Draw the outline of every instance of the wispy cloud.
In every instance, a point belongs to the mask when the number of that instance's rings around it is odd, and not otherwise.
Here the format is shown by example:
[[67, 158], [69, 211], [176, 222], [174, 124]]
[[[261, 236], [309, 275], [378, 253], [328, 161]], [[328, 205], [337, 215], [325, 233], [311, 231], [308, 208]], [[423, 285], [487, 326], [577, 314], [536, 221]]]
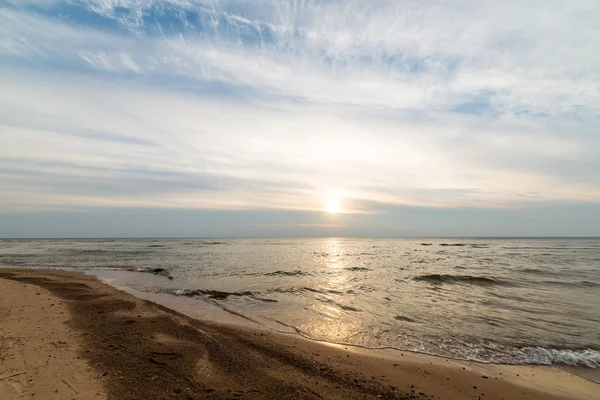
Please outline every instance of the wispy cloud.
[[505, 207], [552, 202], [599, 202], [600, 196], [600, 139], [596, 133], [600, 123], [600, 58], [593, 46], [600, 38], [596, 23], [600, 8], [595, 1], [555, 2], [399, 1], [209, 1], [175, 0], [152, 1], [102, 0], [91, 1], [13, 0], [0, 2], [0, 200], [5, 210], [101, 206], [224, 209], [270, 209], [321, 210], [331, 190], [337, 190], [347, 212], [376, 212], [379, 204], [423, 205], [433, 207]]

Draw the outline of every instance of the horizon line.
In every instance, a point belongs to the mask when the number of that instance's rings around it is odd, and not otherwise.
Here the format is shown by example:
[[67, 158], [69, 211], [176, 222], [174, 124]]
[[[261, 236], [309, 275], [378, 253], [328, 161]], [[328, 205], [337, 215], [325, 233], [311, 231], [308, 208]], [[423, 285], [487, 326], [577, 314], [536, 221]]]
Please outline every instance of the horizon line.
[[600, 239], [600, 236], [125, 236], [121, 237], [100, 236], [96, 237], [0, 237], [0, 240], [183, 240], [224, 239], [322, 239]]

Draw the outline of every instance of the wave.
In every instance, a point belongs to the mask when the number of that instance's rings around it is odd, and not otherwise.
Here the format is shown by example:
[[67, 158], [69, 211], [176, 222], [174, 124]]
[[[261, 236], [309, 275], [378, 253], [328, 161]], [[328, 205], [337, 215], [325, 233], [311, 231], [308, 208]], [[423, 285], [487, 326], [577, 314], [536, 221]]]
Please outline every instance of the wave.
[[267, 276], [303, 276], [308, 275], [306, 272], [298, 270], [288, 271], [284, 271], [278, 270], [280, 271], [276, 271], [262, 274], [262, 275]]
[[586, 281], [582, 281], [579, 283], [585, 286], [592, 287], [600, 287], [600, 284], [594, 282]]
[[327, 304], [331, 304], [336, 306], [342, 309], [342, 310], [354, 312], [360, 312], [363, 311], [359, 309], [354, 307], [350, 306], [337, 302], [334, 301], [330, 299], [317, 298], [317, 300]]
[[9, 259], [0, 259], [0, 266], [5, 267], [17, 267], [30, 266], [31, 263], [29, 261], [25, 261], [16, 259], [12, 259], [8, 258]]
[[567, 281], [543, 281], [543, 283], [553, 285], [572, 287], [600, 287], [600, 284], [594, 282], [588, 281], [571, 282]]
[[506, 246], [502, 248], [505, 249], [512, 249], [519, 250], [523, 249], [532, 250], [600, 250], [600, 246], [596, 247], [582, 247], [560, 246], [549, 247], [527, 246]]
[[431, 274], [426, 275], [422, 275], [414, 277], [413, 280], [418, 281], [423, 281], [434, 284], [464, 284], [487, 285], [508, 285], [509, 283], [498, 279], [478, 276], [462, 275]]
[[316, 289], [309, 287], [302, 287], [303, 290], [315, 293], [324, 294], [343, 294], [343, 292], [330, 289]]
[[[474, 248], [486, 248], [490, 247], [487, 244], [483, 243], [442, 243], [438, 245], [444, 247], [464, 247], [468, 246]], [[421, 245], [429, 245], [431, 244], [426, 244], [422, 243]]]
[[551, 277], [560, 277], [562, 274], [558, 272], [546, 270], [538, 268], [525, 268], [518, 271], [527, 274], [537, 275]]
[[350, 271], [363, 272], [367, 271], [371, 271], [371, 269], [362, 267], [350, 267], [348, 268], [344, 268], [344, 270]]
[[277, 300], [258, 297], [257, 298], [256, 294], [250, 291], [236, 292], [230, 292], [214, 290], [208, 290], [196, 289], [192, 290], [186, 289], [168, 289], [159, 292], [171, 294], [178, 296], [195, 297], [205, 297], [209, 299], [216, 300], [225, 300], [232, 296], [235, 297], [248, 297], [257, 300], [265, 302], [278, 302]]
[[407, 322], [415, 323], [418, 322], [414, 319], [406, 316], [398, 315], [394, 317], [395, 320]]
[[87, 257], [95, 255], [105, 257], [111, 257], [115, 256], [120, 257], [133, 256], [148, 255], [155, 254], [155, 250], [148, 247], [152, 246], [146, 246], [147, 248], [143, 250], [139, 250], [105, 249], [62, 249], [56, 250], [57, 253], [64, 254], [68, 256], [80, 256]]
[[[600, 368], [600, 351], [591, 348], [575, 349], [538, 347], [533, 346], [523, 347], [511, 347], [488, 343], [488, 345], [478, 345], [463, 342], [459, 347], [450, 346], [440, 351], [425, 349], [421, 344], [417, 346], [395, 346], [385, 345], [381, 346], [358, 343], [351, 341], [329, 341], [336, 344], [371, 349], [391, 349], [401, 351], [410, 351], [416, 353], [427, 354], [441, 357], [480, 362], [486, 364], [519, 365], [560, 365], [593, 368]], [[309, 339], [323, 341], [328, 341], [321, 337], [315, 337], [296, 328], [296, 332]], [[394, 318], [403, 321], [418, 322], [404, 316], [398, 316]]]
[[590, 368], [600, 368], [600, 351], [591, 349], [574, 350], [568, 349], [563, 349], [536, 347], [525, 347], [520, 349], [526, 356], [525, 363], [532, 364], [537, 364], [546, 365], [559, 364], [573, 366], [584, 366]]
[[542, 274], [544, 275], [549, 274], [548, 272], [540, 269], [534, 268], [524, 268], [526, 269], [522, 269], [521, 272], [533, 274]]
[[181, 245], [186, 246], [194, 247], [198, 246], [211, 245], [226, 245], [229, 243], [221, 241], [216, 241], [196, 240], [192, 240], [194, 241], [189, 241], [181, 243]]
[[355, 312], [359, 312], [362, 310], [349, 306], [338, 303], [334, 303], [343, 310]]
[[[253, 293], [256, 294], [270, 294], [274, 293], [287, 294], [299, 294], [303, 292], [309, 292], [319, 294], [327, 295], [329, 294], [340, 295], [344, 294], [344, 292], [331, 289], [318, 289], [310, 287], [292, 287], [290, 288], [278, 288], [270, 289], [260, 293]], [[350, 290], [345, 293], [351, 294], [355, 292]]]

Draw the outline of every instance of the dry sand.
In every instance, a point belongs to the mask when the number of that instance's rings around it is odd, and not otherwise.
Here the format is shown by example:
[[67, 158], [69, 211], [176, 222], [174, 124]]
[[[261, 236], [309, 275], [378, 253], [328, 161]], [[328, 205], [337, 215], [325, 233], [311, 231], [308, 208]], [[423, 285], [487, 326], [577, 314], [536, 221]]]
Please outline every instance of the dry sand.
[[314, 342], [294, 336], [242, 327], [198, 321], [156, 304], [126, 294], [81, 273], [51, 270], [0, 269], [0, 399], [322, 399], [600, 399], [600, 385], [553, 367], [503, 366], [479, 364], [396, 351], [372, 350]]

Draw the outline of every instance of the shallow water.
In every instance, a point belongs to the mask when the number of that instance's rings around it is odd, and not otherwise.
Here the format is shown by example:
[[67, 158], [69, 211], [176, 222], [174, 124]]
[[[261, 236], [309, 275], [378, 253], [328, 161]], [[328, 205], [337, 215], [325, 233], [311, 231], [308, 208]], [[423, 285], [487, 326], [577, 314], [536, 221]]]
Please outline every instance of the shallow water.
[[597, 368], [600, 364], [600, 239], [326, 239], [231, 239], [45, 240], [0, 240], [0, 265], [86, 269], [142, 269], [165, 268], [174, 279], [136, 279], [128, 283], [137, 290], [169, 293], [182, 299], [193, 297], [275, 329], [294, 332], [315, 339], [373, 347], [390, 347], [485, 362], [580, 365]]

